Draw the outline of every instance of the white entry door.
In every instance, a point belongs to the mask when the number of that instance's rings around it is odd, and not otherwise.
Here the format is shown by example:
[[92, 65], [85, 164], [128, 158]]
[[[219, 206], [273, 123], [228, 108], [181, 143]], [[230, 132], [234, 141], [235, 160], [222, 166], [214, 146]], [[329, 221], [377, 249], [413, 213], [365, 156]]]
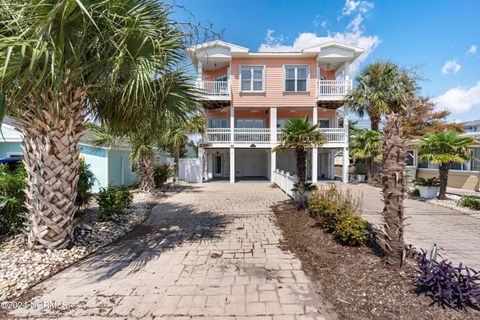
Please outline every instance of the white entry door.
[[213, 176], [216, 177], [222, 177], [223, 175], [223, 156], [221, 155], [214, 155], [214, 159], [213, 168], [214, 169]]

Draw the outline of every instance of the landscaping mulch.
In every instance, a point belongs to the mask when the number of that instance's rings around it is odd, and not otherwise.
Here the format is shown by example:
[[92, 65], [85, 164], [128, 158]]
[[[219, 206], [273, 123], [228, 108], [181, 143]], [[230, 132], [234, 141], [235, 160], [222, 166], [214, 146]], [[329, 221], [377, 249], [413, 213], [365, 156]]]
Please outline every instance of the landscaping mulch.
[[339, 319], [402, 319], [409, 320], [432, 319], [444, 319], [461, 320], [480, 319], [480, 311], [469, 308], [467, 312], [444, 308], [436, 305], [432, 306], [432, 299], [423, 295], [417, 295], [414, 291], [415, 287], [412, 283], [412, 278], [416, 273], [413, 260], [407, 260], [401, 270], [387, 266], [383, 263], [380, 250], [368, 247], [353, 247], [340, 244], [331, 233], [325, 232], [311, 216], [305, 211], [299, 212], [290, 201], [272, 206], [277, 219], [277, 223], [282, 230], [285, 239], [282, 245], [283, 249], [292, 251], [302, 262], [302, 267], [319, 289], [319, 295], [332, 305]]

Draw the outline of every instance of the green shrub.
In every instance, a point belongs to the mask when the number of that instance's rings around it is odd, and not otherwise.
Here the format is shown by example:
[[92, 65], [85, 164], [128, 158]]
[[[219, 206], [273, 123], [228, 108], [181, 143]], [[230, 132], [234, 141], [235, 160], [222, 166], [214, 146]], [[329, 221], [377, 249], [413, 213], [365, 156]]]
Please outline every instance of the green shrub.
[[350, 245], [365, 245], [367, 242], [367, 231], [370, 225], [358, 215], [361, 211], [361, 202], [359, 198], [354, 198], [349, 191], [345, 192], [340, 191], [335, 185], [331, 185], [326, 188], [319, 190], [313, 193], [309, 200], [309, 209], [312, 216], [319, 221], [321, 226], [328, 231], [335, 233], [341, 241]]
[[101, 188], [97, 195], [97, 200], [99, 207], [100, 213], [103, 218], [108, 218], [115, 214], [119, 214], [127, 207], [132, 203], [133, 197], [131, 193], [128, 190], [121, 188], [110, 186], [106, 188]]
[[435, 177], [431, 177], [433, 178], [420, 178], [416, 179], [413, 181], [415, 185], [416, 186], [435, 187], [440, 185], [440, 181], [439, 178]]
[[409, 196], [415, 198], [416, 198], [420, 197], [420, 193], [419, 189], [415, 188], [409, 191]]
[[367, 233], [369, 226], [369, 224], [359, 216], [350, 214], [343, 217], [336, 226], [335, 230], [335, 234], [341, 239], [341, 241], [347, 244], [355, 246], [359, 246], [366, 245], [368, 241]]
[[461, 206], [470, 208], [474, 210], [480, 210], [480, 200], [476, 198], [469, 196], [464, 196], [466, 197], [462, 197], [459, 201], [459, 203]]
[[7, 165], [0, 164], [0, 234], [5, 234], [9, 235], [15, 233], [22, 227], [23, 221], [22, 215], [25, 211], [24, 205], [25, 201], [25, 195], [24, 191], [27, 185], [26, 180], [26, 173], [23, 165], [18, 166], [15, 170], [10, 170]]
[[79, 179], [77, 183], [77, 195], [75, 203], [79, 208], [86, 206], [93, 197], [91, 190], [95, 183], [96, 179], [93, 173], [90, 169], [90, 165], [86, 164], [84, 160], [81, 160], [79, 170]]
[[174, 172], [170, 165], [168, 164], [161, 164], [163, 165], [159, 165], [155, 166], [154, 173], [155, 186], [158, 188], [167, 182], [169, 178], [173, 176]]

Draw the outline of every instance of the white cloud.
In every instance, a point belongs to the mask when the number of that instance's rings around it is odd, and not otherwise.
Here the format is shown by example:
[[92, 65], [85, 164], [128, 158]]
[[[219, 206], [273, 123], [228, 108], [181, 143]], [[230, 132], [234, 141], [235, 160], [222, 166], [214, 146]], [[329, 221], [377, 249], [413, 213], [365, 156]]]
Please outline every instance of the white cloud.
[[452, 59], [447, 61], [446, 61], [441, 70], [442, 74], [447, 74], [451, 71], [454, 73], [458, 73], [462, 66], [454, 59]]
[[464, 113], [470, 111], [472, 107], [479, 106], [480, 108], [480, 80], [474, 86], [469, 88], [459, 87], [454, 88], [450, 89], [441, 95], [433, 99], [437, 104], [440, 109], [446, 109], [454, 113]]
[[366, 35], [362, 24], [364, 20], [364, 15], [373, 8], [373, 3], [366, 1], [355, 1], [347, 0], [342, 11], [343, 16], [356, 14], [347, 25], [345, 30], [341, 32], [328, 32], [326, 36], [320, 36], [312, 32], [303, 32], [298, 35], [291, 45], [285, 44], [285, 37], [281, 36], [277, 37], [274, 36], [274, 30], [268, 28], [265, 43], [261, 44], [258, 50], [260, 52], [297, 52], [304, 49], [334, 41], [359, 47], [365, 50], [363, 55], [350, 65], [350, 71], [352, 75], [358, 70], [359, 66], [371, 53], [382, 40], [376, 35]]
[[342, 15], [345, 16], [351, 15], [356, 12], [365, 13], [373, 9], [374, 5], [372, 2], [361, 0], [356, 1], [352, 0], [346, 0], [344, 6], [342, 10]]
[[467, 54], [474, 55], [477, 53], [477, 46], [475, 45], [471, 45], [468, 51], [467, 50]]
[[316, 28], [321, 27], [325, 29], [327, 27], [327, 23], [328, 23], [327, 19], [321, 20], [319, 14], [317, 14], [313, 22], [313, 24], [315, 27]]

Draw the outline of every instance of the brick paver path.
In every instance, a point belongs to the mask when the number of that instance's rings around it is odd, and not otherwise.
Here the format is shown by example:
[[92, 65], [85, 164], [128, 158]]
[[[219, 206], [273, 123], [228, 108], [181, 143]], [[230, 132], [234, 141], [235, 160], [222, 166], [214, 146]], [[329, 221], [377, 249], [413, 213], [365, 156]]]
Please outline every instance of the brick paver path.
[[121, 241], [99, 252], [31, 289], [32, 301], [61, 303], [67, 310], [45, 310], [21, 308], [9, 314], [14, 317], [37, 318], [78, 318], [98, 319], [109, 318], [130, 319], [136, 318], [161, 319], [271, 319], [323, 319], [328, 318], [312, 285], [301, 269], [301, 263], [293, 254], [281, 251], [278, 246], [282, 234], [274, 224], [274, 216], [269, 207], [274, 203], [288, 198], [278, 189], [273, 189], [267, 184], [225, 184], [207, 184], [192, 186], [187, 190], [176, 194], [154, 209], [147, 221]]
[[[451, 209], [434, 205], [424, 202], [418, 200], [406, 199], [404, 203], [406, 217], [405, 240], [407, 244], [414, 244], [417, 248], [429, 249], [434, 243], [437, 244], [440, 253], [446, 258], [450, 259], [455, 263], [461, 262], [477, 270], [480, 270], [480, 219], [468, 215]], [[381, 213], [383, 209], [383, 196], [380, 189], [363, 184], [357, 185], [350, 185], [346, 188], [351, 188], [354, 194], [363, 196], [363, 207], [365, 211], [364, 218], [373, 223], [378, 225], [382, 225]]]

